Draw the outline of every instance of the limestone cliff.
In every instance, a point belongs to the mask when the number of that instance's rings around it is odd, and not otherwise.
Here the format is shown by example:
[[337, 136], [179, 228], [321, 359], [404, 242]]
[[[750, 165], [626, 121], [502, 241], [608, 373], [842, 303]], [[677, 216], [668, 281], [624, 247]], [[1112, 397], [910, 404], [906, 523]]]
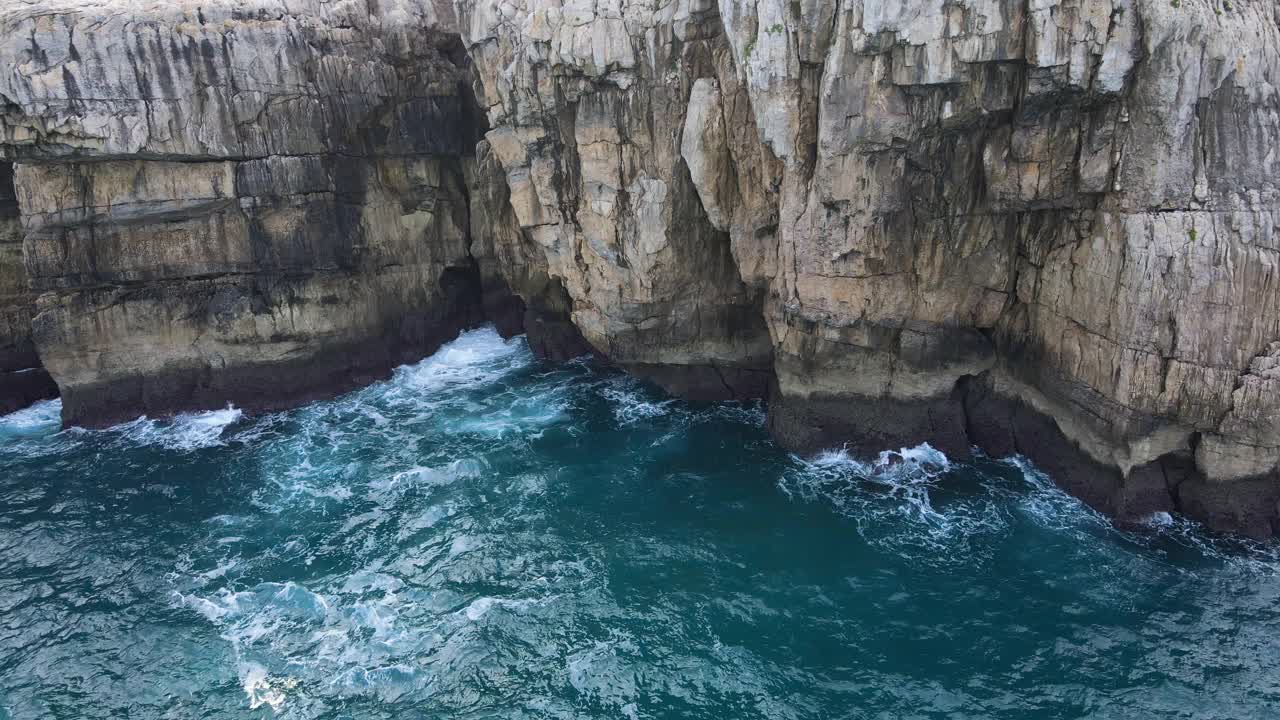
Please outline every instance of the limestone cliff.
[[138, 413], [226, 403], [270, 407], [372, 377], [485, 315], [553, 358], [592, 350], [679, 393], [702, 398], [767, 396], [775, 437], [798, 451], [845, 444], [863, 452], [927, 441], [953, 455], [1023, 453], [1091, 505], [1124, 518], [1177, 509], [1216, 527], [1266, 538], [1280, 529], [1280, 309], [1276, 147], [1280, 144], [1280, 12], [1270, 0], [671, 0], [395, 0], [257, 0], [251, 3], [9, 1], [0, 12], [1, 150], [12, 166], [30, 286], [38, 295], [31, 333], [42, 360], [65, 394], [68, 422], [105, 422]]
[[251, 409], [278, 407], [366, 382], [401, 362], [419, 357], [478, 319], [464, 171], [484, 121], [474, 116], [466, 65], [449, 4], [261, 0], [253, 2], [8, 2], [0, 14], [0, 148], [12, 164], [25, 239], [25, 268], [37, 299], [32, 330], [41, 360], [62, 389], [65, 422], [98, 425], [146, 414], [233, 403]]
[[803, 0], [688, 0], [659, 4], [618, 0], [459, 2], [459, 19], [489, 111], [488, 140], [505, 169], [520, 228], [544, 249], [552, 276], [561, 278], [587, 341], [616, 362], [653, 374], [674, 390], [759, 392], [746, 378], [771, 367], [770, 425], [784, 445], [804, 449], [848, 443], [864, 452], [926, 441], [961, 456], [974, 444], [994, 454], [1025, 453], [1090, 504], [1125, 517], [1179, 508], [1215, 526], [1266, 537], [1276, 530], [1280, 423], [1276, 211], [1278, 33], [1275, 3], [1147, 0]]

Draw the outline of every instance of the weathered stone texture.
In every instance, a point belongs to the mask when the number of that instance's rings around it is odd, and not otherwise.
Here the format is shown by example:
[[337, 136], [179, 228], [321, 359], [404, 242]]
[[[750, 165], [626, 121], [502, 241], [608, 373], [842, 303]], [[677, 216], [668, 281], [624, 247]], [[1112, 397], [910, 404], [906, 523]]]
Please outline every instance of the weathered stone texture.
[[472, 254], [480, 268], [485, 314], [505, 336], [523, 332], [535, 355], [554, 360], [566, 360], [593, 353], [592, 347], [585, 342], [570, 316], [572, 304], [561, 282], [549, 275], [546, 256], [529, 232], [519, 226], [512, 207], [504, 170], [486, 140], [477, 145], [476, 160], [470, 186]]
[[65, 422], [95, 425], [150, 414], [233, 403], [251, 409], [278, 408], [367, 382], [399, 363], [419, 357], [481, 317], [464, 169], [481, 130], [449, 4], [383, 1], [375, 13], [363, 3], [301, 1], [131, 3], [105, 0], [10, 6], [0, 12], [0, 65], [14, 70], [0, 74], [0, 151], [14, 164], [30, 286], [39, 293], [32, 328], [41, 358], [62, 389]]
[[[586, 340], [609, 359], [672, 388], [710, 397], [760, 394], [766, 386], [771, 352], [760, 310], [761, 293], [743, 281], [734, 258], [731, 232], [734, 200], [724, 200], [717, 218], [709, 218], [699, 198], [698, 182], [716, 182], [716, 190], [733, 190], [733, 182], [707, 178], [705, 173], [726, 173], [725, 130], [686, 128], [686, 111], [693, 86], [723, 71], [736, 96], [738, 84], [723, 35], [715, 32], [715, 12], [621, 4], [570, 3], [560, 7], [532, 2], [516, 3], [459, 3], [459, 19], [481, 86], [489, 118], [488, 144], [506, 172], [511, 204], [520, 229], [543, 250], [549, 275], [561, 282], [572, 305], [572, 318]], [[696, 178], [681, 155], [686, 152], [717, 156], [695, 164]], [[738, 169], [745, 183], [759, 188], [748, 162]], [[726, 91], [720, 88], [704, 93], [707, 102]], [[723, 102], [705, 108], [719, 117]]]
[[[965, 1], [684, 0], [660, 5], [622, 0], [462, 0], [458, 15], [489, 113], [489, 140], [506, 170], [517, 222], [545, 248], [549, 274], [562, 280], [586, 340], [615, 361], [642, 369], [656, 363], [667, 386], [692, 391], [698, 383], [670, 379], [673, 368], [773, 369], [771, 426], [783, 443], [803, 449], [848, 442], [860, 447], [929, 441], [960, 455], [973, 443], [1025, 453], [1054, 468], [1059, 481], [1101, 509], [1125, 515], [1173, 505], [1200, 517], [1252, 514], [1242, 528], [1260, 536], [1280, 514], [1267, 493], [1179, 493], [1180, 483], [1155, 484], [1150, 464], [1194, 461], [1195, 483], [1250, 482], [1273, 488], [1280, 449], [1274, 344], [1280, 337], [1276, 260], [1279, 34], [1274, 3], [1145, 0]], [[980, 386], [991, 402], [966, 398]]]

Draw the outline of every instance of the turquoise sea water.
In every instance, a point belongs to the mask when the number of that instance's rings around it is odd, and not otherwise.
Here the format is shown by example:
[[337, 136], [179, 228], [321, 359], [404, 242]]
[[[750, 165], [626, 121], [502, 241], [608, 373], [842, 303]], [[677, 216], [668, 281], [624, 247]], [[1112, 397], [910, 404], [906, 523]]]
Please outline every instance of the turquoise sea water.
[[1231, 718], [1280, 718], [1280, 552], [1209, 538], [1186, 523], [1159, 517], [1143, 532], [1119, 532], [1016, 459], [955, 465], [925, 446], [861, 460], [836, 452], [806, 461], [784, 454], [767, 440], [761, 407], [733, 405], [690, 406], [613, 371], [582, 363], [538, 364], [520, 340], [504, 342], [491, 330], [477, 330], [383, 384], [291, 412], [246, 420], [233, 408], [160, 422], [143, 419], [105, 431], [59, 431], [56, 401], [0, 419], [0, 718]]

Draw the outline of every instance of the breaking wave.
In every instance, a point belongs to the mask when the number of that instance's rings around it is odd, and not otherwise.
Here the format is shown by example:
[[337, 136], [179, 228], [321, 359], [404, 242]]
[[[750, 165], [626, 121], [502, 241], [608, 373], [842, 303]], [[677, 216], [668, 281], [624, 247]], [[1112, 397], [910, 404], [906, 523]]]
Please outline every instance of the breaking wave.
[[109, 429], [105, 432], [117, 435], [119, 444], [127, 446], [156, 446], [170, 450], [186, 452], [213, 447], [225, 443], [227, 429], [243, 418], [243, 413], [238, 409], [229, 406], [221, 410], [193, 413], [183, 413], [166, 420], [155, 420], [144, 417]]
[[[54, 399], [40, 402], [26, 409], [0, 417], [0, 438], [57, 438], [47, 449], [66, 451], [78, 445], [94, 445], [121, 448], [152, 446], [174, 451], [186, 452], [218, 446], [230, 439], [227, 430], [243, 418], [243, 412], [233, 407], [212, 411], [180, 414], [168, 419], [159, 420], [142, 417], [130, 422], [95, 431], [75, 427], [61, 432], [61, 401]], [[10, 445], [7, 449], [22, 447], [38, 452], [41, 448], [29, 444], [24, 446]]]
[[61, 403], [59, 399], [39, 401], [28, 407], [10, 414], [0, 416], [0, 438], [10, 438], [29, 434], [46, 433], [51, 430], [55, 430], [60, 426], [61, 418]]

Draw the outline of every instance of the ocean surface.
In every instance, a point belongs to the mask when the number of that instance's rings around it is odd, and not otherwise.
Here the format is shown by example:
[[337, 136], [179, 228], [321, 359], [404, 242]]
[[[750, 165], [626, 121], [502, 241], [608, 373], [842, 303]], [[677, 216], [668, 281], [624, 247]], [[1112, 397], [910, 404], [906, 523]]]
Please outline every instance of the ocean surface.
[[1017, 458], [956, 464], [926, 446], [858, 459], [837, 451], [803, 461], [769, 442], [761, 406], [686, 404], [614, 371], [584, 362], [555, 365], [534, 361], [524, 343], [481, 328], [382, 384], [286, 413], [248, 419], [235, 409], [132, 423], [101, 431], [59, 431], [56, 400], [0, 418], [0, 718], [1217, 718], [1244, 720], [1280, 717], [1280, 554], [1274, 548], [1212, 538], [1184, 521], [1158, 516], [1142, 531], [1119, 532]]

